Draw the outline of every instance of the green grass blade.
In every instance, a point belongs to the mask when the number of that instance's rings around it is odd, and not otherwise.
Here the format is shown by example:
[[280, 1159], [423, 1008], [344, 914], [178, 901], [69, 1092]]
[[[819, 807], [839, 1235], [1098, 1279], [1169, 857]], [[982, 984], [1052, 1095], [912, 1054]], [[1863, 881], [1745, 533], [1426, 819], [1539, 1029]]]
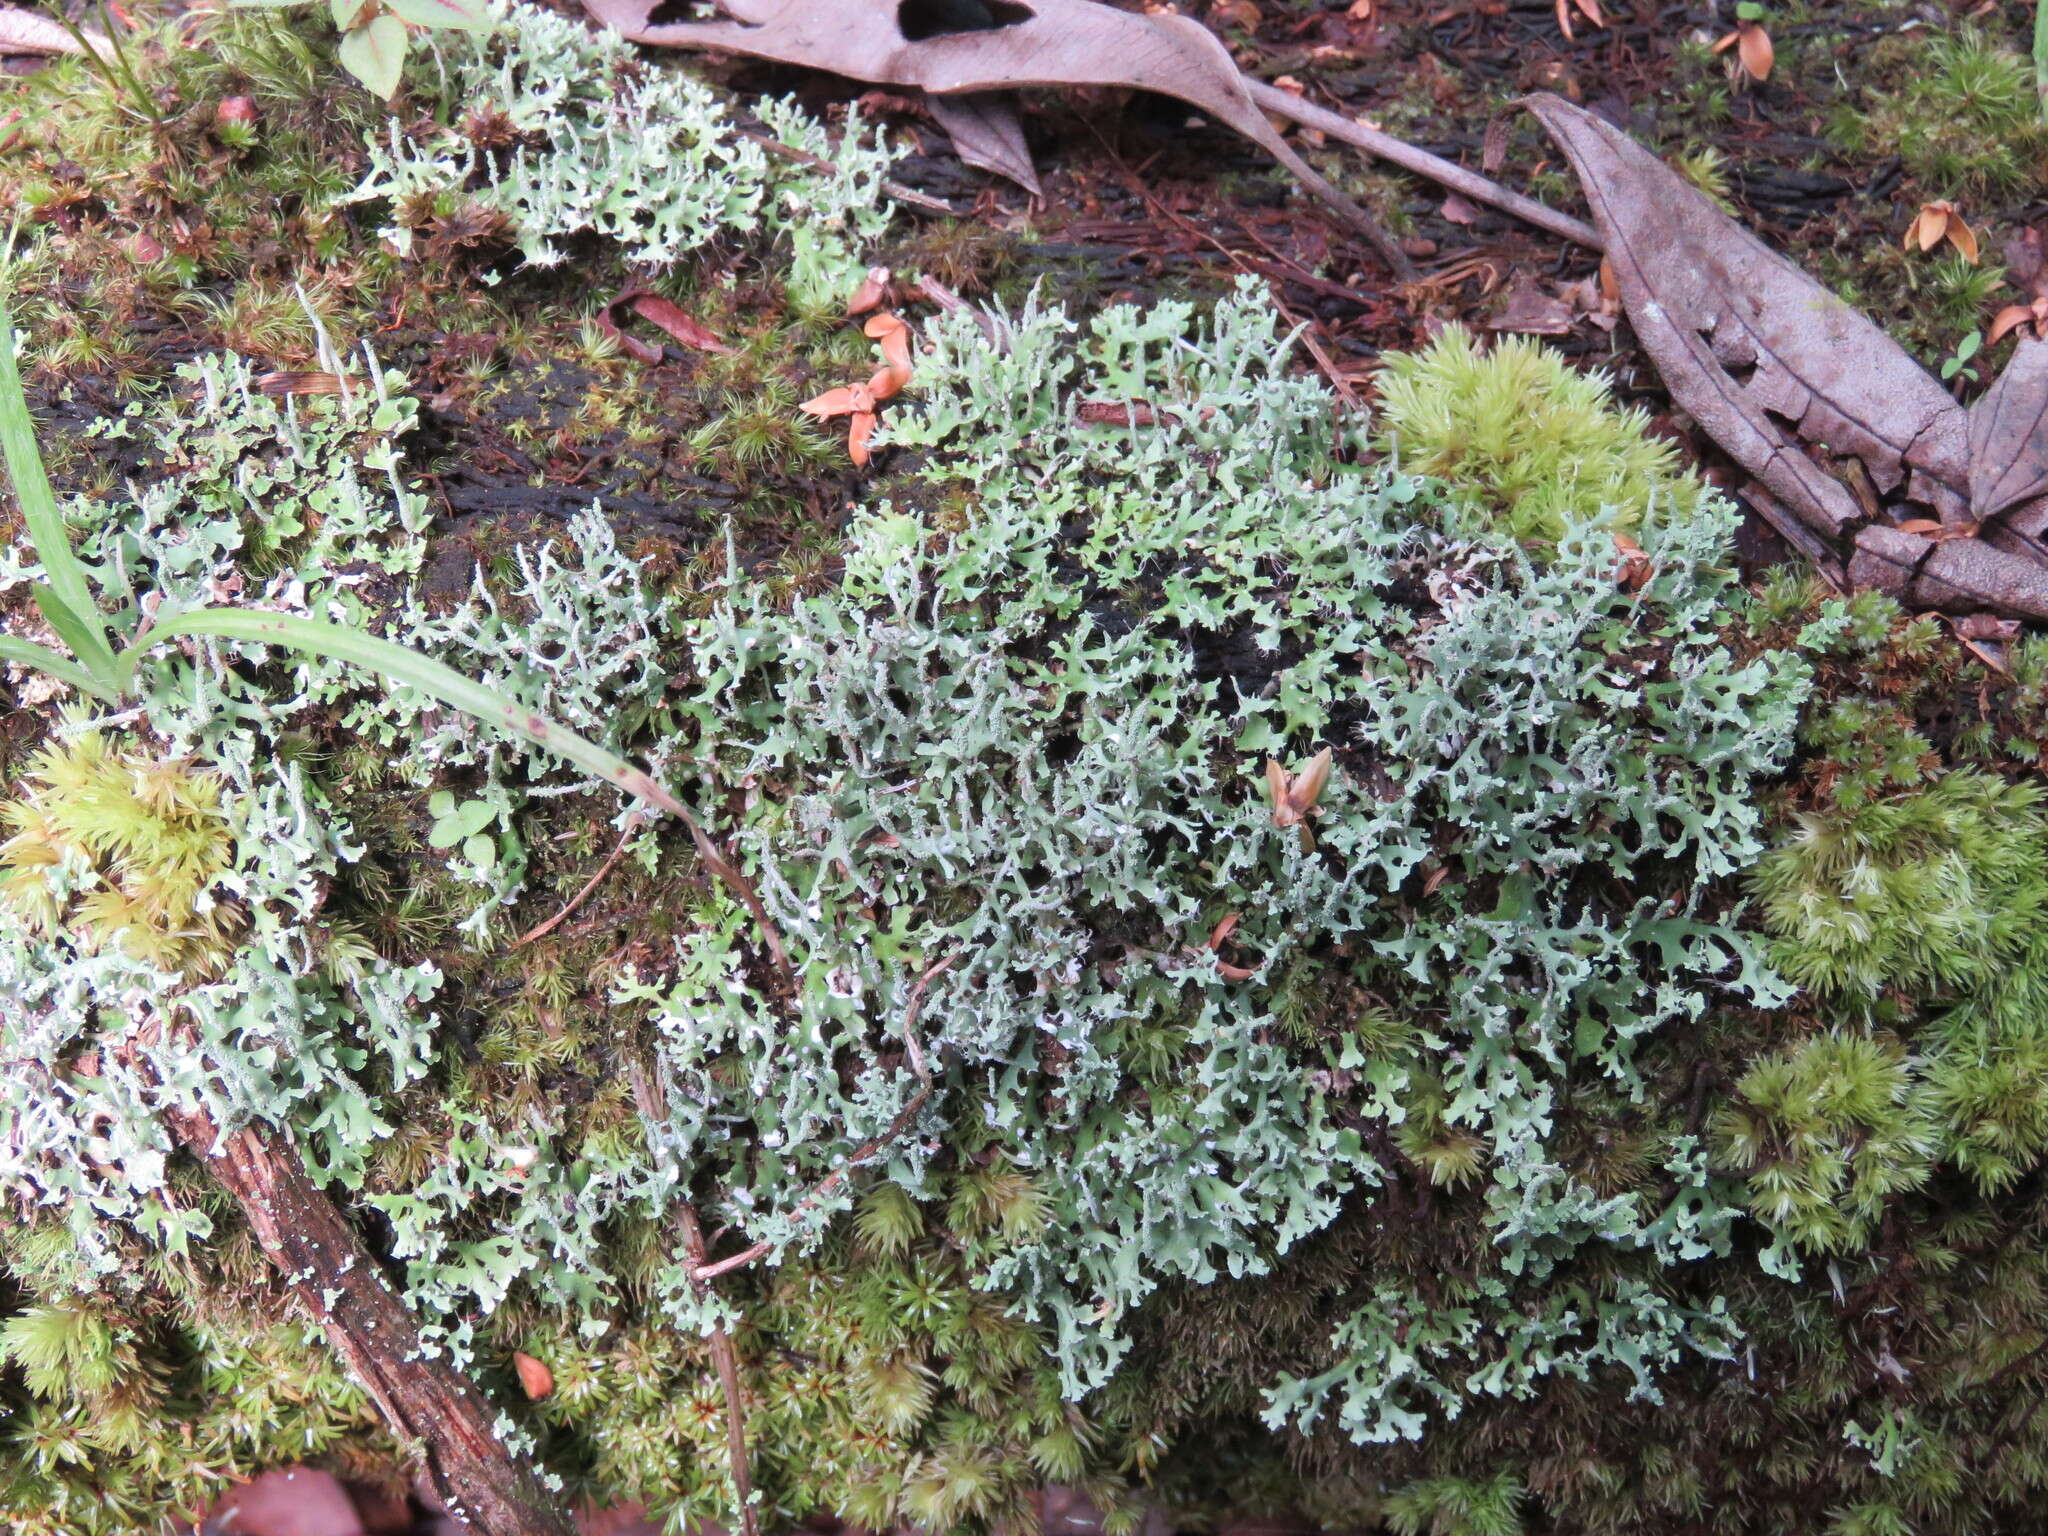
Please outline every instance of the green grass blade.
[[2032, 49], [2039, 109], [2044, 119], [2048, 121], [2048, 0], [2037, 0], [2037, 4]]
[[204, 635], [286, 647], [311, 654], [334, 657], [378, 674], [388, 682], [408, 685], [484, 723], [518, 735], [674, 815], [687, 816], [685, 808], [652, 776], [580, 735], [447, 666], [396, 643], [323, 621], [249, 610], [197, 609], [160, 623], [148, 636], [148, 646], [179, 635]]
[[0, 659], [40, 671], [72, 686], [87, 695], [109, 703], [118, 703], [118, 695], [70, 659], [51, 649], [17, 637], [0, 634]]
[[69, 533], [48, 482], [14, 355], [12, 320], [4, 301], [0, 301], [0, 447], [34, 550], [47, 575], [50, 590], [73, 621], [63, 636], [76, 650], [79, 662], [101, 682], [97, 691], [104, 692], [114, 675], [114, 656], [84, 568], [71, 548]]

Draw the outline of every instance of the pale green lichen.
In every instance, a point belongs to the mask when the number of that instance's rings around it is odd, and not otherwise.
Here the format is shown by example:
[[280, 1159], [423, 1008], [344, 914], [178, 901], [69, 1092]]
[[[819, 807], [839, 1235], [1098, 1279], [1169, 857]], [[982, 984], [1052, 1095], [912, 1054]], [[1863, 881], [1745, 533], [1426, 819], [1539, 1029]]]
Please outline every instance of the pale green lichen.
[[[440, 40], [445, 71], [434, 120], [421, 128], [393, 119], [370, 144], [371, 170], [352, 196], [389, 201], [399, 212], [441, 199], [470, 199], [508, 219], [526, 261], [541, 267], [562, 261], [562, 240], [583, 232], [607, 237], [636, 266], [666, 266], [724, 236], [784, 240], [801, 290], [814, 293], [846, 276], [857, 246], [887, 223], [880, 187], [891, 157], [850, 122], [837, 138], [789, 103], [765, 99], [755, 105], [765, 133], [749, 138], [737, 113], [707, 86], [677, 68], [644, 61], [616, 34], [529, 4], [500, 4], [497, 31]], [[402, 253], [411, 250], [412, 231], [401, 217], [383, 231]], [[761, 136], [797, 152], [789, 159], [762, 147]]]

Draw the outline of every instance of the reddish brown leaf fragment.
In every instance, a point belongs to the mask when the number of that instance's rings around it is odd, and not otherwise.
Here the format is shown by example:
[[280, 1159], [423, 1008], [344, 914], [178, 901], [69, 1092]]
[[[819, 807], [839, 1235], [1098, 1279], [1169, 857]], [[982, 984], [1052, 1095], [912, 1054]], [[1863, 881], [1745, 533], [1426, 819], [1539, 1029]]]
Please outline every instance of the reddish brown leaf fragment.
[[1655, 571], [1648, 555], [1634, 539], [1625, 533], [1616, 532], [1613, 537], [1618, 557], [1617, 582], [1625, 591], [1640, 591]]
[[892, 273], [890, 267], [877, 265], [869, 268], [862, 281], [849, 301], [845, 312], [848, 318], [858, 317], [883, 305], [887, 299]]
[[1327, 784], [1333, 764], [1332, 748], [1325, 747], [1299, 769], [1289, 774], [1276, 760], [1268, 758], [1264, 772], [1272, 804], [1272, 822], [1277, 828], [1299, 827], [1304, 850], [1313, 848], [1313, 838], [1308, 823]]
[[1162, 410], [1145, 401], [1120, 402], [1101, 400], [1085, 400], [1075, 403], [1075, 418], [1080, 424], [1107, 425], [1129, 428], [1152, 427], [1160, 424], [1179, 425], [1179, 416]]
[[664, 354], [661, 347], [624, 331], [615, 318], [619, 305], [615, 302], [599, 311], [596, 321], [601, 332], [612, 340], [625, 352], [639, 361], [650, 365], [660, 362]]
[[885, 312], [869, 319], [863, 327], [864, 334], [876, 341], [884, 360], [885, 367], [871, 379], [869, 387], [877, 402], [891, 398], [907, 385], [913, 373], [909, 327], [897, 315]]
[[530, 1400], [540, 1400], [550, 1395], [554, 1389], [554, 1379], [550, 1370], [542, 1361], [524, 1352], [515, 1352], [513, 1356], [514, 1367], [522, 1389]]
[[872, 413], [875, 403], [867, 385], [851, 385], [834, 388], [800, 404], [798, 409], [821, 420], [861, 412]]
[[1774, 64], [1774, 48], [1768, 32], [1760, 23], [1746, 20], [1738, 22], [1736, 29], [1722, 36], [1712, 47], [1717, 55], [1734, 48], [1744, 74], [1759, 83], [1767, 80]]
[[856, 411], [851, 418], [849, 429], [848, 450], [852, 463], [857, 467], [865, 467], [870, 459], [869, 443], [877, 421], [873, 411]]
[[338, 376], [330, 372], [308, 372], [274, 371], [257, 376], [256, 384], [259, 391], [273, 397], [297, 395], [339, 395], [342, 391], [342, 383]]
[[1979, 260], [1979, 246], [1975, 235], [1953, 204], [1946, 200], [1935, 200], [1922, 205], [1907, 229], [1902, 243], [1908, 250], [1916, 245], [1924, 254], [1947, 240], [1973, 265]]
[[1739, 40], [1737, 44], [1738, 57], [1745, 71], [1759, 83], [1768, 79], [1774, 64], [1774, 47], [1768, 31], [1760, 23], [1745, 21], [1738, 25]]
[[647, 291], [640, 291], [621, 296], [620, 302], [628, 302], [639, 316], [655, 325], [684, 347], [698, 351], [730, 356], [735, 350], [666, 297]]

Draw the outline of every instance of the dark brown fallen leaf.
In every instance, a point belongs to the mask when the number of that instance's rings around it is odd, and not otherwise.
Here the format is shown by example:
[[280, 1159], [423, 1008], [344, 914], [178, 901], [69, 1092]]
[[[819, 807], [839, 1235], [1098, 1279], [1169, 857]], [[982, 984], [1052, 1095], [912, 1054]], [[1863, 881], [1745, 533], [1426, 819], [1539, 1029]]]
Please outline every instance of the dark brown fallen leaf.
[[1981, 613], [1964, 616], [1954, 621], [1954, 630], [1962, 639], [1991, 642], [2006, 642], [2017, 638], [2021, 628], [2019, 620], [2003, 619]]
[[2004, 372], [1975, 404], [1969, 413], [1970, 499], [1973, 515], [1986, 523], [2022, 503], [2048, 492], [2048, 342], [2022, 335]]
[[[1623, 306], [1673, 399], [1757, 482], [1745, 495], [1785, 536], [1837, 580], [1889, 593], [1909, 606], [1959, 615], [1990, 608], [2007, 616], [2048, 620], [2048, 341], [2023, 336], [2010, 366], [1969, 412], [1872, 322], [1763, 244], [1619, 129], [1553, 95], [1527, 103], [1567, 155], [1588, 197]], [[1817, 461], [1832, 456], [1856, 490]]]
[[1965, 615], [1993, 607], [2007, 614], [2048, 622], [2048, 575], [2036, 561], [1975, 539], [1930, 540], [1891, 527], [1872, 525], [1857, 532], [1847, 574], [1852, 588], [1882, 591], [1910, 608]]
[[960, 94], [928, 94], [927, 101], [933, 119], [947, 132], [960, 159], [966, 164], [1002, 176], [1035, 197], [1044, 196], [1013, 99], [1005, 92], [973, 92]]
[[828, 6], [812, 0], [725, 0], [731, 21], [655, 23], [661, 0], [583, 0], [591, 15], [633, 40], [664, 46], [718, 48], [886, 85], [918, 87], [939, 96], [995, 91], [1021, 86], [1123, 86], [1155, 92], [1186, 101], [1262, 146], [1362, 233], [1403, 281], [1413, 276], [1413, 266], [1379, 222], [1305, 163], [1260, 111], [1225, 47], [1199, 23], [1175, 14], [1126, 12], [1088, 0], [1003, 0], [996, 9], [997, 26], [971, 30], [906, 30], [902, 20], [925, 9], [891, 0], [843, 0]]

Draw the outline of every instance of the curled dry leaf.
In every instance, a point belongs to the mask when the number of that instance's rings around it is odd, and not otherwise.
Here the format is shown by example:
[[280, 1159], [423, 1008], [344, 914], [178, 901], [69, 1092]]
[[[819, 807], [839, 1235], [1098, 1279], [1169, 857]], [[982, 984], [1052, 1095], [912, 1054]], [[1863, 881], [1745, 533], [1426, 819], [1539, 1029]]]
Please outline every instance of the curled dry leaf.
[[999, 0], [988, 9], [995, 26], [951, 26], [897, 0], [726, 0], [727, 21], [656, 22], [661, 0], [583, 0], [588, 12], [630, 39], [660, 46], [718, 48], [885, 85], [920, 88], [939, 97], [1031, 86], [1123, 86], [1183, 99], [1259, 144], [1357, 228], [1404, 281], [1413, 275], [1411, 264], [1377, 221], [1307, 165], [1265, 118], [1224, 45], [1197, 21], [1171, 13], [1132, 13], [1086, 0]]
[[1255, 968], [1238, 965], [1222, 959], [1222, 948], [1235, 932], [1241, 921], [1240, 914], [1230, 913], [1218, 921], [1207, 940], [1206, 948], [1217, 957], [1217, 971], [1224, 979], [1239, 982], [1250, 980], [1256, 973]]
[[1774, 46], [1767, 30], [1761, 23], [1750, 20], [1738, 21], [1737, 28], [1714, 43], [1713, 51], [1718, 54], [1734, 48], [1743, 71], [1748, 77], [1760, 83], [1768, 79], [1774, 65]]
[[849, 301], [845, 313], [848, 318], [861, 316], [883, 305], [887, 301], [892, 274], [890, 267], [877, 265], [870, 267]]
[[1902, 244], [1909, 250], [1916, 245], [1922, 253], [1930, 251], [1945, 241], [1951, 244], [1973, 265], [1979, 260], [1979, 246], [1975, 235], [1953, 204], [1945, 199], [1923, 204], [1906, 231]]
[[1532, 97], [1530, 106], [1568, 157], [1588, 197], [1622, 305], [1675, 402], [1771, 494], [1830, 537], [1844, 535], [1866, 519], [1851, 491], [1802, 451], [1793, 434], [1860, 459], [1880, 492], [1903, 491], [1947, 522], [1963, 518], [1969, 459], [1963, 413], [1944, 388], [1861, 313], [1762, 244], [1684, 179], [1617, 128], [1554, 95]]
[[514, 1367], [523, 1391], [530, 1400], [540, 1400], [550, 1395], [554, 1389], [554, 1379], [550, 1370], [542, 1361], [524, 1352], [515, 1352], [513, 1356]]

